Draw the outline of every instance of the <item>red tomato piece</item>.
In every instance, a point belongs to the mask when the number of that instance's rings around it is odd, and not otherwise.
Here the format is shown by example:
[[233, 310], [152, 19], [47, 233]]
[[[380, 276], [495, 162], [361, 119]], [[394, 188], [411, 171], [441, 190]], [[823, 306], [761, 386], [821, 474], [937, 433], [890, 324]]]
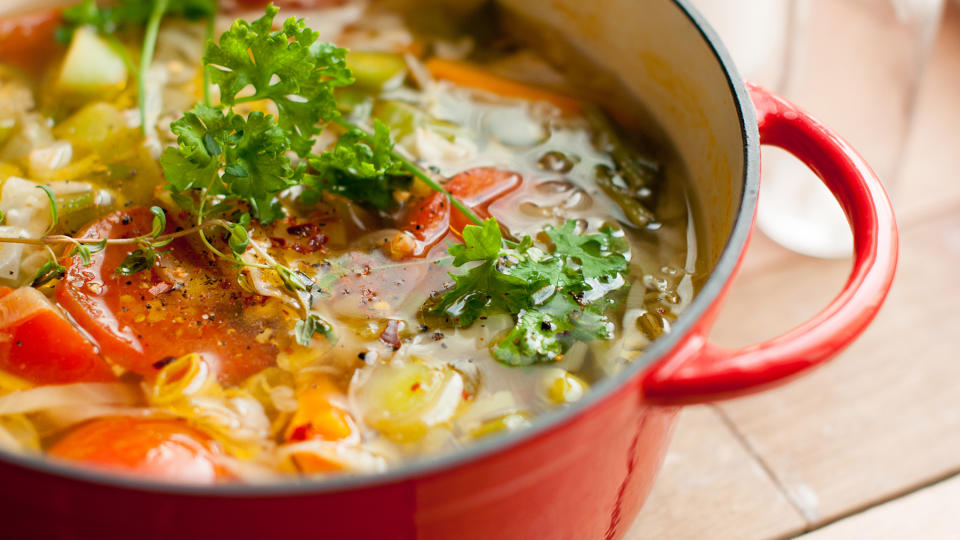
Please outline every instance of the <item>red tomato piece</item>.
[[410, 235], [398, 234], [389, 245], [389, 255], [396, 259], [400, 259], [412, 256], [419, 257], [426, 255], [430, 248], [441, 241], [449, 231], [450, 223], [450, 203], [445, 195], [438, 192], [434, 192], [418, 202], [412, 207], [402, 229]]
[[15, 290], [3, 288], [0, 301], [0, 369], [36, 384], [62, 384], [76, 382], [100, 382], [116, 379], [110, 367], [98, 353], [96, 347], [62, 316], [45, 296], [35, 289], [26, 287]]
[[[409, 256], [422, 257], [451, 231], [458, 235], [464, 227], [472, 222], [461, 212], [455, 208], [451, 211], [451, 205], [445, 195], [436, 192], [430, 194], [413, 205], [409, 211], [402, 227], [408, 234], [397, 235], [388, 246], [389, 255], [398, 260]], [[515, 172], [492, 168], [475, 168], [460, 173], [449, 180], [444, 186], [448, 191], [482, 218], [489, 217], [488, 207], [495, 200], [519, 187], [523, 178]]]
[[[506, 194], [518, 188], [522, 182], [522, 178], [519, 174], [509, 171], [492, 168], [474, 168], [455, 175], [444, 187], [474, 211], [482, 219], [490, 217], [488, 208], [491, 203]], [[459, 211], [454, 211], [451, 217], [451, 222], [454, 232], [459, 235], [465, 226], [473, 223]]]
[[53, 457], [80, 462], [93, 467], [159, 480], [179, 483], [210, 484], [229, 475], [216, 463], [216, 457], [220, 452], [217, 446], [204, 434], [180, 420], [124, 417], [108, 417], [86, 423], [69, 432], [49, 449], [48, 454]]
[[54, 38], [54, 33], [61, 21], [61, 11], [54, 9], [25, 14], [12, 18], [0, 19], [0, 61], [15, 63], [21, 67], [34, 70], [43, 65], [41, 59], [56, 49], [56, 42]]
[[[278, 350], [276, 346], [257, 336], [276, 333], [282, 317], [250, 316], [250, 309], [263, 305], [265, 298], [244, 292], [238, 287], [235, 277], [223, 274], [206, 253], [193, 248], [186, 238], [180, 238], [158, 251], [158, 259], [152, 268], [127, 276], [116, 271], [135, 246], [115, 245], [93, 256], [91, 265], [85, 266], [78, 256], [66, 261], [67, 272], [57, 291], [57, 300], [99, 344], [103, 355], [112, 362], [149, 378], [156, 374], [166, 358], [192, 353], [201, 354], [224, 384], [235, 383], [274, 364]], [[128, 238], [150, 233], [153, 217], [146, 207], [114, 212], [90, 226], [83, 234], [83, 238]]]

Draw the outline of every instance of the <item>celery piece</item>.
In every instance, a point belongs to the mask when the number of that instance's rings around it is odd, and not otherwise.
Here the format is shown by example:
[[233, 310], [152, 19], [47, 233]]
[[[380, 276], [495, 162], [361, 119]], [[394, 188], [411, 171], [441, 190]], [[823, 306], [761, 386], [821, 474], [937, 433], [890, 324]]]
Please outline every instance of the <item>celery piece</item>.
[[126, 85], [128, 77], [127, 67], [121, 55], [91, 27], [81, 27], [75, 32], [59, 74], [58, 86], [61, 91], [83, 98], [108, 97], [120, 92]]
[[356, 80], [355, 84], [359, 87], [372, 91], [379, 91], [396, 87], [402, 83], [407, 71], [407, 66], [402, 56], [396, 54], [380, 52], [370, 52], [350, 51], [346, 57], [347, 65], [351, 70]]

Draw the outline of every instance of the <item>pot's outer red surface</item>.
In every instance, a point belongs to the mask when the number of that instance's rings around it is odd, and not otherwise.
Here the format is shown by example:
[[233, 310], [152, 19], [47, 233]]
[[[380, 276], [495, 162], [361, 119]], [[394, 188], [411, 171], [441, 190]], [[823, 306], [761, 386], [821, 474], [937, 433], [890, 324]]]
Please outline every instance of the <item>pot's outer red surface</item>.
[[[645, 23], [664, 30], [652, 46], [675, 52], [682, 46], [700, 50], [690, 62], [667, 63], [650, 51], [640, 50], [636, 59], [651, 72], [644, 74], [660, 87], [651, 89], [669, 114], [676, 114], [694, 154], [703, 153], [715, 172], [734, 171], [727, 186], [722, 176], [694, 175], [708, 215], [708, 234], [722, 232], [727, 243], [704, 287], [669, 335], [652, 344], [642, 359], [618, 376], [598, 382], [593, 391], [571, 409], [546, 413], [531, 429], [476, 443], [458, 454], [407, 465], [379, 476], [334, 479], [317, 483], [197, 488], [146, 483], [133, 478], [120, 478], [28, 457], [7, 455], [0, 462], [0, 536], [6, 538], [184, 538], [473, 539], [616, 539], [626, 531], [650, 490], [667, 445], [678, 404], [750, 392], [783, 381], [829, 358], [860, 333], [880, 306], [893, 277], [897, 248], [895, 222], [882, 186], [863, 161], [839, 138], [791, 105], [757, 88], [746, 89], [714, 36], [681, 0], [596, 0], [588, 4], [573, 0], [549, 0], [549, 4], [565, 5], [569, 25], [583, 24], [582, 37], [619, 46], [623, 40], [603, 35], [598, 19], [576, 15], [574, 8], [609, 17], [642, 8], [649, 16]], [[838, 197], [854, 228], [856, 259], [850, 281], [837, 299], [821, 314], [797, 330], [763, 344], [729, 352], [708, 345], [706, 338], [749, 239], [758, 187], [759, 138], [784, 147], [818, 172]], [[542, 11], [542, 0], [501, 0], [522, 11], [523, 5]], [[712, 70], [723, 86], [704, 87], [701, 72]], [[761, 115], [759, 131], [748, 92], [757, 98]], [[670, 78], [673, 69], [692, 78], [684, 82]], [[736, 193], [735, 201], [726, 201], [723, 193]], [[717, 139], [709, 126], [728, 135]], [[719, 122], [702, 111], [716, 111]], [[547, 18], [561, 11], [545, 11]]]

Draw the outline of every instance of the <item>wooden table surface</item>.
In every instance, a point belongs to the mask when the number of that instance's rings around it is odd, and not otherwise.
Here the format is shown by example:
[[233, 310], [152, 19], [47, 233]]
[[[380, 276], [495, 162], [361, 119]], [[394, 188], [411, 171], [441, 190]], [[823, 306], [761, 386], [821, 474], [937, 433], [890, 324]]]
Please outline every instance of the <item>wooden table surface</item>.
[[[751, 397], [683, 410], [663, 468], [648, 502], [626, 537], [630, 540], [665, 539], [770, 539], [800, 536], [808, 540], [912, 538], [925, 539], [960, 539], [960, 176], [960, 4], [952, 3], [947, 9], [929, 66], [923, 77], [915, 121], [907, 143], [904, 170], [891, 190], [901, 229], [901, 256], [898, 274], [888, 300], [875, 322], [852, 347], [826, 366], [782, 388]], [[724, 345], [742, 345], [776, 335], [815, 314], [844, 285], [850, 260], [818, 260], [794, 254], [756, 234], [712, 338]]]

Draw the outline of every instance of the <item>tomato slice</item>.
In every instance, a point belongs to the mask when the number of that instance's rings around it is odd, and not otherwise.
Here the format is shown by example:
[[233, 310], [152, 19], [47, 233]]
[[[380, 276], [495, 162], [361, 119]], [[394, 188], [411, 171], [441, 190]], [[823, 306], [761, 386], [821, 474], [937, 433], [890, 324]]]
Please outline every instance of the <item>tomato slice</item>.
[[[489, 210], [489, 205], [504, 195], [518, 188], [522, 182], [522, 178], [519, 174], [509, 171], [492, 168], [475, 168], [460, 173], [449, 180], [445, 187], [451, 194], [457, 197], [483, 219], [490, 217]], [[472, 223], [465, 215], [458, 211], [454, 211], [451, 217], [451, 222], [454, 232], [459, 235], [463, 227]]]
[[[424, 256], [451, 231], [458, 236], [465, 226], [472, 223], [462, 212], [454, 208], [451, 213], [451, 206], [445, 195], [434, 192], [414, 204], [404, 220], [402, 228], [407, 234], [399, 234], [387, 246], [388, 254], [395, 259]], [[489, 217], [489, 205], [500, 197], [516, 189], [522, 182], [522, 177], [514, 172], [493, 168], [476, 168], [459, 173], [448, 181], [444, 186], [448, 191], [476, 213], [481, 218]]]
[[96, 347], [56, 309], [50, 301], [36, 289], [27, 287], [14, 290], [3, 288], [0, 292], [0, 369], [36, 384], [62, 384], [76, 382], [96, 382], [113, 380], [115, 377], [110, 367], [98, 353]]
[[34, 69], [43, 65], [42, 58], [54, 51], [57, 45], [54, 39], [54, 33], [61, 20], [61, 13], [58, 8], [26, 14], [11, 18], [0, 18], [0, 61], [14, 63], [23, 68]]
[[[153, 377], [164, 364], [164, 359], [191, 353], [201, 354], [215, 372], [222, 383], [232, 384], [274, 364], [278, 349], [265, 338], [278, 331], [282, 318], [278, 311], [275, 317], [263, 314], [265, 298], [242, 291], [232, 276], [224, 275], [206, 254], [193, 248], [186, 238], [180, 238], [158, 251], [158, 259], [152, 268], [129, 276], [118, 274], [117, 269], [135, 246], [116, 245], [94, 255], [88, 267], [77, 256], [66, 261], [67, 272], [57, 291], [57, 300], [99, 344], [103, 355], [112, 362], [149, 378]], [[147, 208], [133, 208], [108, 215], [92, 225], [83, 234], [83, 238], [128, 238], [150, 233], [153, 216]], [[261, 312], [257, 317], [250, 313], [254, 310]]]
[[54, 444], [48, 451], [49, 456], [85, 463], [90, 466], [152, 479], [179, 483], [208, 484], [229, 476], [216, 462], [216, 457], [220, 452], [207, 436], [180, 420], [124, 417], [108, 417], [95, 420], [75, 428]]

